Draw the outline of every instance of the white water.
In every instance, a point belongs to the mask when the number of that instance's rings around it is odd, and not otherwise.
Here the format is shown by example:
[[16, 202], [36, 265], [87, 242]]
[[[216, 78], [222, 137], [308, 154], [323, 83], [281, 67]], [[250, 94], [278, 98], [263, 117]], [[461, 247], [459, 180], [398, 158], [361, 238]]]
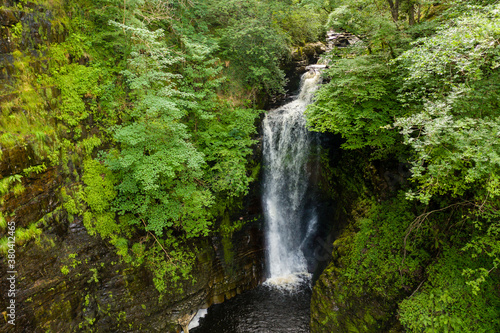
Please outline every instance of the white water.
[[263, 205], [267, 229], [266, 230], [268, 277], [265, 284], [289, 290], [304, 282], [309, 281], [310, 275], [307, 270], [307, 262], [301, 249], [316, 227], [317, 219], [315, 211], [311, 210], [306, 214], [306, 206], [309, 184], [311, 164], [311, 149], [314, 139], [312, 134], [307, 131], [305, 118], [303, 113], [312, 100], [313, 94], [320, 82], [320, 73], [314, 70], [303, 75], [301, 85], [300, 94], [295, 100], [267, 114], [263, 124], [264, 183]]
[[[205, 316], [207, 314], [208, 310], [206, 309], [199, 309], [195, 316], [193, 318], [190, 322], [188, 326], [188, 330], [194, 329], [195, 328], [199, 326], [199, 320]], [[185, 333], [182, 329], [181, 333]]]

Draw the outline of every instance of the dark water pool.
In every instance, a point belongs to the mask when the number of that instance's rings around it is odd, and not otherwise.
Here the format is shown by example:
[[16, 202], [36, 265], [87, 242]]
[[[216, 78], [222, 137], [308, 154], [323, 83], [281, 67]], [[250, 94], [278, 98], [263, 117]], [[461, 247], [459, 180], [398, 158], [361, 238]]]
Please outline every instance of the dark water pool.
[[210, 307], [207, 314], [199, 320], [200, 325], [190, 330], [190, 333], [276, 333], [284, 332], [303, 333], [309, 332], [311, 288], [308, 284], [300, 285], [294, 292], [280, 290], [263, 285], [252, 290], [239, 295], [221, 304]]

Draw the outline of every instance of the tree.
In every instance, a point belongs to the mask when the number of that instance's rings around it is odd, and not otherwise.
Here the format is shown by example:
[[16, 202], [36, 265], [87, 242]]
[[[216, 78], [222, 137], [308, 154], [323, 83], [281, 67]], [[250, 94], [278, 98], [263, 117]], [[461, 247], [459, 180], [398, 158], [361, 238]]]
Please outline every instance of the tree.
[[[414, 149], [415, 154], [412, 160], [412, 178], [416, 184], [416, 191], [409, 191], [408, 196], [426, 203], [444, 198], [459, 205], [466, 205], [470, 207], [461, 217], [469, 231], [462, 242], [459, 250], [465, 255], [458, 266], [455, 262], [445, 267], [449, 271], [453, 265], [454, 273], [462, 276], [451, 281], [461, 281], [459, 286], [453, 285], [447, 277], [436, 282], [432, 281], [418, 297], [405, 301], [401, 306], [401, 317], [406, 326], [416, 330], [455, 328], [466, 332], [498, 330], [499, 322], [491, 319], [499, 315], [490, 310], [499, 300], [488, 291], [495, 287], [495, 274], [500, 266], [500, 143], [498, 136], [500, 132], [499, 71], [500, 44], [499, 5], [482, 7], [477, 7], [471, 12], [463, 13], [460, 7], [453, 13], [457, 18], [446, 23], [434, 36], [423, 39], [397, 59], [398, 65], [406, 70], [405, 84], [401, 91], [401, 98], [409, 107], [408, 116], [397, 119], [396, 124], [402, 131], [406, 144]], [[469, 317], [460, 314], [465, 310], [479, 312], [488, 319], [471, 322]], [[414, 320], [412, 313], [418, 307], [425, 309], [424, 320]], [[449, 290], [455, 298], [445, 295], [434, 296], [438, 290]], [[449, 253], [440, 260], [450, 260], [454, 254]], [[489, 299], [484, 303], [480, 303], [477, 297]], [[465, 290], [464, 284], [471, 286]]]
[[357, 149], [367, 146], [371, 146], [380, 149], [386, 149], [394, 145], [397, 135], [386, 128], [392, 125], [393, 117], [399, 113], [399, 105], [396, 99], [396, 90], [391, 81], [391, 68], [378, 57], [365, 55], [350, 59], [340, 59], [335, 61], [327, 72], [328, 77], [330, 81], [322, 87], [315, 95], [315, 103], [309, 106], [306, 112], [309, 126], [315, 131], [340, 133], [345, 140], [342, 147], [346, 149]]
[[146, 221], [148, 230], [161, 236], [166, 228], [182, 229], [190, 237], [206, 233], [210, 217], [206, 215], [206, 209], [212, 202], [212, 197], [208, 190], [197, 184], [196, 179], [202, 177], [203, 156], [189, 140], [190, 135], [186, 126], [180, 121], [187, 113], [179, 104], [179, 99], [189, 99], [194, 96], [176, 90], [176, 81], [182, 76], [167, 72], [168, 67], [180, 62], [182, 58], [171, 53], [160, 41], [164, 33], [160, 30], [154, 31], [115, 24], [132, 34], [132, 38], [136, 41], [128, 69], [124, 72], [137, 99], [134, 109], [130, 113], [132, 122], [115, 128], [115, 139], [120, 145], [120, 150], [108, 154], [107, 163], [120, 179], [117, 189], [116, 207], [119, 214], [128, 216], [128, 223], [141, 225], [141, 221]]

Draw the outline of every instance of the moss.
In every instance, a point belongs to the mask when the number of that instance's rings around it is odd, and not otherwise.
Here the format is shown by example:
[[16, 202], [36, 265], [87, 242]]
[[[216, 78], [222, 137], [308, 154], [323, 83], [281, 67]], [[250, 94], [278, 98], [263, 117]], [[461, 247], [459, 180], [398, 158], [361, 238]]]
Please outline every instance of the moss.
[[23, 245], [32, 239], [39, 238], [42, 233], [42, 231], [38, 226], [38, 222], [35, 222], [30, 225], [26, 228], [16, 228], [15, 236], [16, 238], [16, 244], [19, 245]]
[[357, 333], [364, 332], [364, 330], [359, 331], [361, 330], [358, 329], [359, 325], [360, 324], [350, 322], [347, 322], [346, 325], [347, 332], [352, 333]]
[[0, 238], [0, 253], [4, 254], [5, 256], [8, 252], [8, 248], [9, 249], [8, 245], [9, 243], [8, 238], [7, 236]]
[[221, 241], [222, 247], [223, 245], [224, 260], [226, 264], [226, 269], [232, 266], [234, 258], [234, 253], [232, 241], [232, 234], [234, 230], [234, 225], [233, 227], [228, 213], [225, 213], [222, 219], [221, 225], [220, 225], [219, 229], [221, 232], [222, 237]]
[[[9, 191], [13, 190], [13, 186], [14, 187], [20, 183], [21, 183], [22, 177], [21, 175], [17, 174], [13, 175], [11, 175], [2, 179], [0, 179], [0, 196], [6, 195]], [[19, 187], [17, 191], [20, 191]]]
[[52, 235], [42, 234], [37, 244], [42, 250], [48, 250], [54, 248], [56, 245]]
[[68, 266], [65, 265], [61, 267], [61, 273], [63, 273], [65, 275], [69, 274], [69, 270]]
[[17, 197], [21, 196], [24, 193], [26, 189], [21, 183], [17, 183], [12, 189], [13, 194]]
[[221, 242], [223, 246], [224, 255], [224, 259], [226, 264], [230, 264], [233, 262], [234, 258], [234, 254], [233, 245], [230, 237], [225, 236], [225, 237], [222, 238]]
[[261, 169], [261, 163], [257, 163], [256, 165], [251, 168], [251, 178], [255, 180], [258, 179]]
[[[56, 286], [44, 292], [43, 295], [37, 294], [33, 295], [33, 299], [41, 301], [35, 301], [37, 306], [33, 306], [34, 314], [36, 322], [41, 324], [38, 325], [45, 330], [53, 330], [52, 324], [62, 321], [71, 322], [73, 318], [73, 307], [69, 299], [61, 299], [59, 298], [53, 299], [54, 295], [63, 295], [68, 293], [68, 286], [64, 280], [61, 280]], [[80, 299], [79, 294], [72, 293], [72, 299], [80, 304], [84, 301]]]
[[[377, 236], [384, 234], [384, 216], [390, 209], [384, 208], [375, 212], [373, 207], [379, 207], [377, 200], [369, 197], [368, 187], [364, 185], [358, 188], [354, 185], [364, 178], [356, 179], [356, 173], [350, 175], [350, 181], [348, 174], [342, 171], [343, 166], [328, 170], [332, 175], [329, 184], [335, 179], [333, 175], [341, 173], [346, 178], [342, 182], [346, 184], [340, 202], [347, 200], [344, 196], [355, 200], [346, 205], [347, 209], [345, 213], [349, 223], [343, 230], [341, 235], [333, 243], [332, 260], [323, 272], [313, 290], [313, 295], [311, 303], [311, 333], [328, 331], [357, 332], [374, 332], [387, 331], [392, 327], [395, 320], [394, 313], [400, 298], [399, 287], [392, 282], [384, 284], [384, 290], [374, 291], [378, 286], [378, 282], [391, 275], [396, 266], [387, 269], [386, 274], [379, 269], [373, 268], [374, 253], [378, 255], [377, 248], [383, 246], [383, 241], [375, 237], [374, 231], [378, 231]], [[399, 213], [394, 213], [403, 219], [405, 214], [398, 212], [407, 210], [392, 204], [391, 209]], [[392, 229], [388, 232], [397, 232]]]

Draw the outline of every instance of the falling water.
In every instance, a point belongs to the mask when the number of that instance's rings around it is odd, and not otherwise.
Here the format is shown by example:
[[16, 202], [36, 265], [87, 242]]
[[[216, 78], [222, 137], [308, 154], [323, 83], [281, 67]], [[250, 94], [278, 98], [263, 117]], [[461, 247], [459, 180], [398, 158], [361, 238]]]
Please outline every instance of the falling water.
[[307, 106], [312, 100], [313, 94], [319, 84], [320, 78], [319, 72], [312, 70], [302, 77], [301, 87], [299, 96], [293, 101], [267, 114], [263, 124], [263, 151], [265, 169], [264, 174], [264, 184], [263, 205], [267, 228], [266, 232], [268, 273], [266, 284], [288, 288], [292, 287], [301, 281], [308, 280], [310, 276], [307, 271], [307, 264], [303, 251], [303, 246], [315, 228], [317, 217], [315, 211], [307, 206], [309, 195], [309, 188], [311, 173], [311, 153], [314, 137], [306, 128], [306, 121], [303, 114]]

